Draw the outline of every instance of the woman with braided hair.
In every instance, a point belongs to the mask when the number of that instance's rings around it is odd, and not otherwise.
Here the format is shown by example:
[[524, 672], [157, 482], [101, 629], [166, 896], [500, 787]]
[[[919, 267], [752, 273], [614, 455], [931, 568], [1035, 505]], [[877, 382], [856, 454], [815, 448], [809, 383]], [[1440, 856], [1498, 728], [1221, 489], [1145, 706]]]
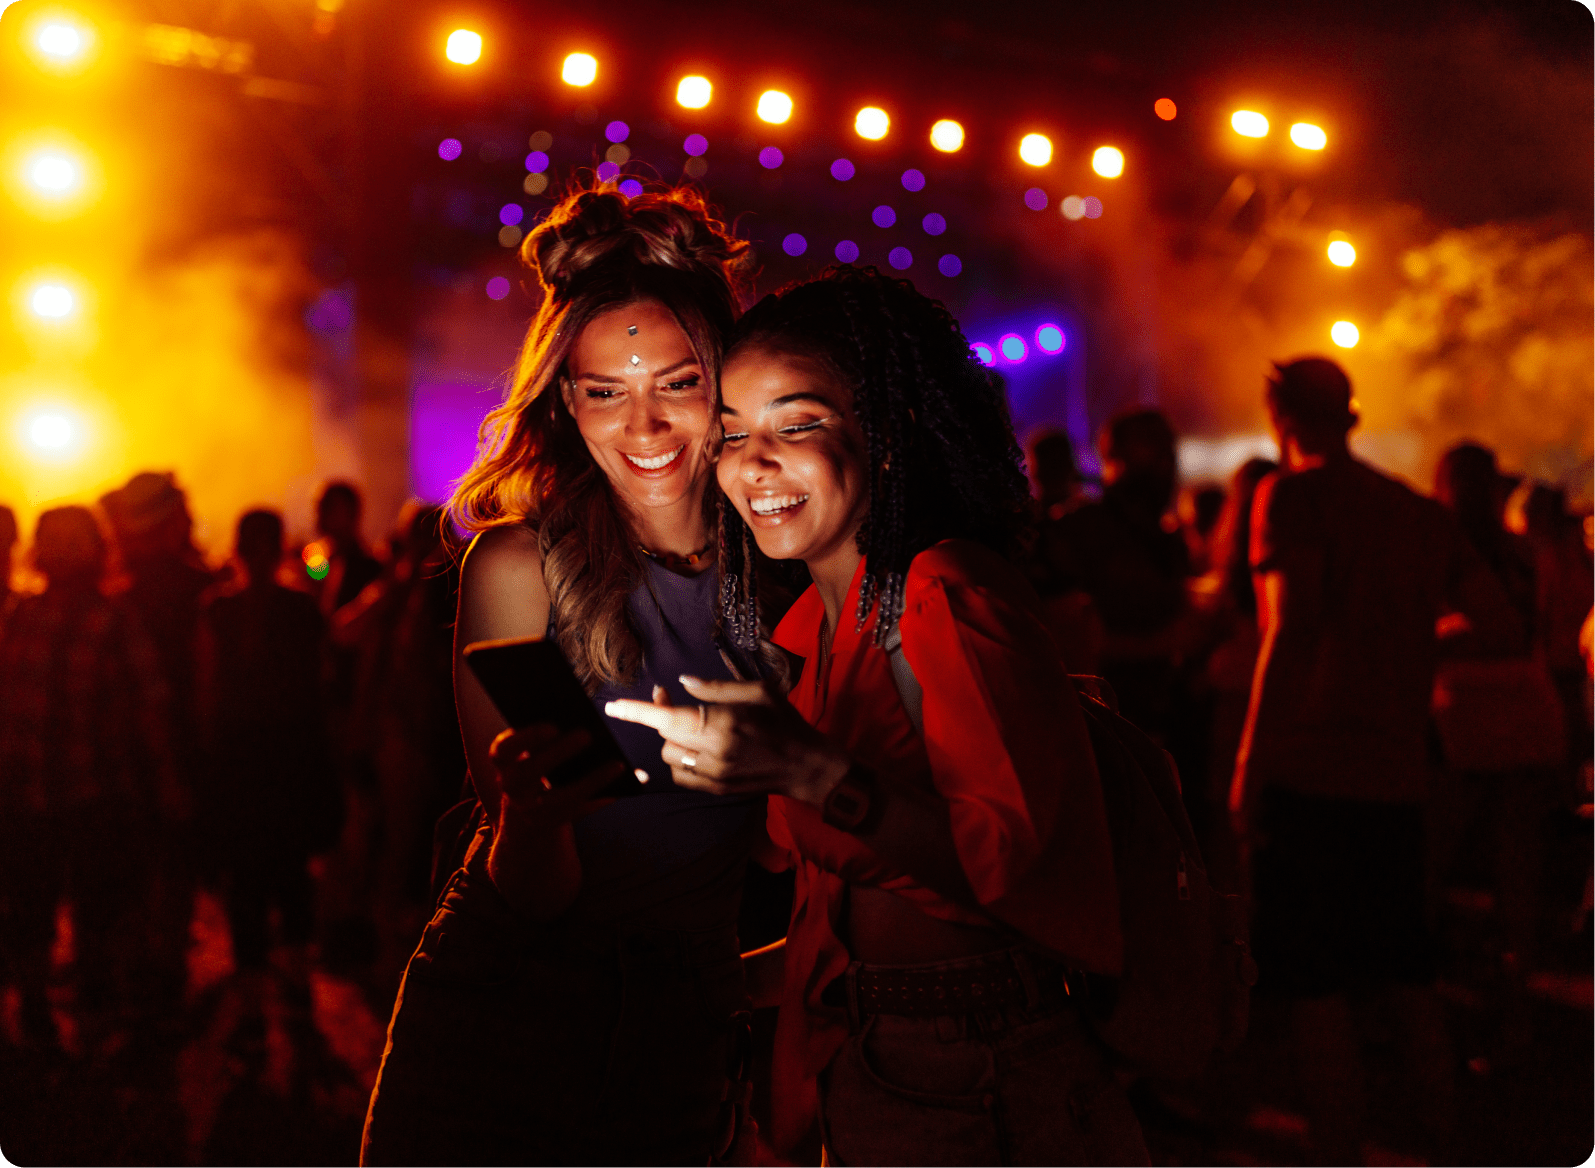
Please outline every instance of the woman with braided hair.
[[712, 457], [720, 428], [712, 412], [723, 344], [736, 316], [734, 277], [745, 250], [687, 189], [625, 197], [608, 186], [571, 194], [528, 238], [520, 254], [544, 290], [506, 400], [485, 420], [480, 454], [453, 496], [455, 521], [477, 534], [463, 562], [456, 639], [455, 697], [479, 808], [479, 828], [406, 969], [364, 1132], [365, 1164], [750, 1163], [751, 1129], [740, 1121], [746, 1096], [747, 1008], [736, 929], [745, 861], [764, 837], [765, 796], [750, 793], [728, 799], [675, 786], [652, 730], [616, 721], [615, 738], [649, 783], [641, 796], [604, 802], [595, 796], [623, 770], [617, 764], [568, 787], [550, 788], [543, 776], [586, 744], [584, 735], [536, 725], [511, 731], [458, 652], [471, 641], [545, 635], [557, 641], [593, 699], [685, 697], [679, 675], [759, 677], [756, 658], [724, 642], [717, 632]]
[[943, 306], [875, 270], [842, 266], [761, 302], [738, 323], [722, 380], [721, 543], [724, 625], [745, 649], [758, 639], [760, 604], [751, 583], [752, 544], [772, 559], [802, 559], [814, 580], [775, 631], [775, 642], [806, 659], [789, 701], [759, 683], [683, 679], [701, 709], [618, 701], [609, 710], [660, 729], [676, 783], [732, 798], [770, 792], [769, 833], [797, 865], [797, 896], [784, 948], [749, 958], [755, 1000], [779, 997], [773, 1143], [789, 1148], [816, 1118], [832, 1164], [1145, 1164], [1141, 1133], [1104, 1055], [1069, 1002], [1069, 975], [1118, 972], [1123, 957], [1110, 839], [1086, 724], [1026, 580], [1008, 559], [1025, 512], [1026, 483], [1000, 392]]

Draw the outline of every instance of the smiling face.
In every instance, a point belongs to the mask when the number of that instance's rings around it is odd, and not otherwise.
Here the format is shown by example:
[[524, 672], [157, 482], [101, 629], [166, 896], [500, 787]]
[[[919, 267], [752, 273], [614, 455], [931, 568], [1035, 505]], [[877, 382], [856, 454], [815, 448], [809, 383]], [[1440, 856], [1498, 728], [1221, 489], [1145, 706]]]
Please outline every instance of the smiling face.
[[570, 375], [561, 392], [591, 454], [624, 500], [636, 511], [671, 507], [694, 495], [700, 497], [707, 481], [711, 397], [701, 362], [674, 316], [658, 301], [645, 301], [603, 311], [585, 326], [573, 346], [567, 364]]
[[753, 347], [740, 350], [728, 361], [722, 376], [722, 423], [725, 435], [717, 471], [720, 487], [752, 530], [762, 552], [775, 559], [803, 559], [817, 578], [828, 569], [849, 581], [859, 556], [854, 538], [868, 509], [866, 441], [851, 408], [852, 392], [820, 362]]

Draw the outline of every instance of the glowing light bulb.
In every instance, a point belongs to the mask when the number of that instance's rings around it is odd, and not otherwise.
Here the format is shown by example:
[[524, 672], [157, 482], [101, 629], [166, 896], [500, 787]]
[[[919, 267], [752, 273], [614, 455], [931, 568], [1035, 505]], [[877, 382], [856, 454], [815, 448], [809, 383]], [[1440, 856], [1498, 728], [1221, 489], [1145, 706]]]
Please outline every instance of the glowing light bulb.
[[698, 75], [690, 75], [682, 78], [678, 84], [676, 96], [677, 103], [686, 108], [701, 109], [708, 105], [712, 96], [712, 83], [705, 77]]
[[473, 64], [480, 59], [483, 41], [481, 35], [468, 29], [457, 29], [448, 36], [445, 49], [445, 56], [449, 61], [463, 65]]
[[1327, 144], [1327, 135], [1323, 129], [1310, 123], [1294, 123], [1289, 130], [1291, 141], [1300, 148], [1315, 151], [1324, 149]]
[[85, 39], [80, 29], [70, 23], [52, 22], [41, 26], [35, 38], [35, 45], [40, 52], [58, 61], [64, 62], [72, 59], [83, 51]]
[[793, 103], [790, 96], [780, 91], [770, 90], [761, 94], [756, 108], [757, 116], [763, 121], [773, 124], [782, 124], [788, 121], [793, 111]]
[[1031, 166], [1040, 167], [1047, 165], [1051, 160], [1053, 149], [1051, 140], [1043, 134], [1033, 133], [1024, 136], [1020, 143], [1019, 152], [1021, 159]]
[[1337, 267], [1351, 267], [1356, 261], [1356, 252], [1354, 246], [1347, 240], [1335, 240], [1329, 243], [1327, 250], [1328, 260]]
[[890, 118], [885, 111], [877, 107], [866, 107], [858, 111], [855, 120], [855, 130], [861, 137], [871, 140], [882, 140], [889, 132]]
[[27, 441], [36, 449], [47, 452], [60, 452], [72, 444], [77, 432], [77, 428], [72, 418], [61, 412], [46, 412], [34, 416], [26, 426]]
[[961, 149], [964, 142], [964, 129], [957, 121], [949, 119], [941, 119], [934, 124], [930, 133], [930, 140], [934, 148], [941, 152], [952, 153]]
[[1269, 123], [1267, 118], [1259, 112], [1240, 109], [1232, 114], [1231, 125], [1235, 132], [1243, 136], [1255, 138], [1265, 138], [1269, 131]]
[[74, 160], [64, 154], [52, 152], [34, 156], [27, 168], [28, 179], [35, 188], [49, 194], [64, 194], [70, 192], [79, 183], [79, 169]]
[[564, 59], [561, 76], [563, 81], [571, 86], [584, 87], [591, 84], [596, 78], [598, 62], [589, 53], [571, 53]]
[[1353, 348], [1357, 345], [1360, 339], [1360, 332], [1353, 322], [1341, 320], [1334, 323], [1331, 328], [1330, 333], [1333, 343], [1339, 347], [1348, 349]]
[[75, 297], [70, 289], [60, 284], [47, 283], [38, 285], [33, 289], [30, 299], [30, 307], [37, 316], [49, 319], [61, 319], [71, 314], [75, 305]]
[[1109, 146], [1097, 148], [1092, 157], [1092, 168], [1099, 175], [1106, 178], [1116, 178], [1122, 175], [1124, 167], [1124, 154], [1116, 148]]

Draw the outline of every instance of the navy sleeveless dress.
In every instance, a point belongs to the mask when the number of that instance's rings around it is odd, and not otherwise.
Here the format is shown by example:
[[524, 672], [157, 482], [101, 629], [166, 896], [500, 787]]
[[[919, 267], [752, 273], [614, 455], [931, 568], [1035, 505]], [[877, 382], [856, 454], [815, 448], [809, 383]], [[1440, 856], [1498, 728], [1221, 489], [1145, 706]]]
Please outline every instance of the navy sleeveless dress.
[[[736, 927], [743, 873], [766, 816], [764, 797], [729, 799], [675, 787], [660, 757], [661, 737], [649, 728], [610, 719], [611, 728], [630, 761], [651, 775], [646, 794], [617, 801], [577, 822], [574, 829], [583, 872], [581, 892], [558, 921], [541, 925], [516, 916], [485, 872], [491, 827], [480, 829], [462, 868], [453, 875], [404, 976], [366, 1123], [362, 1164], [703, 1163], [722, 1150], [738, 1097], [747, 1008]], [[644, 664], [630, 685], [606, 685], [592, 699], [598, 707], [620, 696], [647, 699], [657, 683], [676, 703], [691, 702], [678, 681], [682, 673], [725, 680], [737, 675], [717, 645], [714, 626], [715, 571], [683, 577], [647, 560], [644, 578], [629, 598], [629, 612], [643, 646]]]

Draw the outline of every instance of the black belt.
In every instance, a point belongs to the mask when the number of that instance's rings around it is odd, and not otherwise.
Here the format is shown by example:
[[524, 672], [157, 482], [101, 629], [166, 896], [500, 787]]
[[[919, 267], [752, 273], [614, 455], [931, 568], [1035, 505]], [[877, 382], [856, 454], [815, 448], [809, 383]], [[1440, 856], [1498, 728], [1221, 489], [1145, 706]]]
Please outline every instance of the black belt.
[[1015, 948], [971, 958], [922, 966], [874, 966], [856, 962], [822, 990], [822, 1003], [847, 1009], [853, 1018], [873, 1014], [930, 1017], [1015, 1008], [1061, 1007], [1072, 1003], [1067, 967], [1027, 949]]

